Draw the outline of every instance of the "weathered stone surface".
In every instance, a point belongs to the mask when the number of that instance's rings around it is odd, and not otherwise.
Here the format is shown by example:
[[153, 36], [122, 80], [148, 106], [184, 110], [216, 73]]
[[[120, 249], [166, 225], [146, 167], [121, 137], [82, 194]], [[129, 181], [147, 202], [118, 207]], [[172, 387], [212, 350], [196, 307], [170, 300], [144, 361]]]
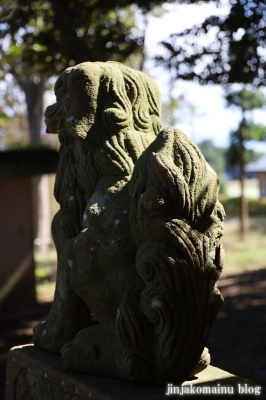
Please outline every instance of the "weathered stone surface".
[[[16, 347], [10, 350], [8, 358], [7, 371], [6, 400], [120, 400], [162, 400], [168, 398], [165, 394], [167, 391], [167, 385], [161, 385], [157, 386], [144, 384], [137, 384], [114, 379], [82, 374], [67, 372], [62, 369], [60, 356], [54, 355], [37, 349], [31, 345]], [[216, 387], [218, 391], [219, 385], [223, 387], [228, 386], [234, 388], [234, 395], [226, 396], [218, 395], [219, 399], [224, 399], [241, 398], [238, 395], [238, 385], [252, 387], [256, 387], [256, 385], [250, 381], [236, 376], [215, 367], [210, 366], [193, 379], [184, 383], [183, 386], [190, 387], [191, 384], [195, 389], [199, 386]], [[217, 399], [217, 396], [208, 395], [206, 398], [211, 399]], [[245, 395], [245, 399], [258, 397]], [[171, 395], [170, 398], [179, 398], [179, 395]], [[191, 398], [187, 393], [184, 398]]]
[[208, 165], [196, 145], [180, 130], [172, 128], [161, 129], [160, 114], [160, 96], [156, 84], [144, 74], [115, 63], [85, 63], [66, 70], [57, 81], [55, 88], [57, 103], [46, 109], [47, 132], [58, 133], [61, 145], [60, 159], [55, 186], [55, 196], [60, 205], [60, 210], [54, 218], [52, 230], [58, 254], [58, 269], [55, 299], [51, 312], [46, 321], [35, 328], [33, 340], [36, 346], [49, 352], [62, 354], [63, 367], [67, 370], [133, 381], [151, 383], [180, 382], [209, 365], [209, 356], [204, 347], [215, 317], [223, 302], [216, 285], [223, 263], [223, 255], [219, 240], [222, 234], [223, 209], [217, 198], [219, 186], [217, 176]]

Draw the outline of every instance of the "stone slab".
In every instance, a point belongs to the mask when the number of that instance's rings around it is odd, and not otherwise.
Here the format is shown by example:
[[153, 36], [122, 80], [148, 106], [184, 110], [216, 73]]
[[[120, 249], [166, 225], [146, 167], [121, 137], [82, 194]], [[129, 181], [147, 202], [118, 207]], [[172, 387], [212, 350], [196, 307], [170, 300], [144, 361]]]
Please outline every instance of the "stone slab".
[[[170, 397], [173, 399], [183, 397], [188, 398], [199, 396], [186, 394], [182, 395], [174, 394], [166, 396], [167, 385], [154, 386], [148, 385], [131, 383], [114, 379], [67, 372], [62, 370], [60, 356], [47, 353], [37, 349], [32, 345], [25, 345], [12, 348], [9, 353], [7, 367], [6, 400], [122, 400], [159, 400], [166, 399]], [[242, 398], [237, 393], [237, 385], [241, 384], [241, 387], [258, 387], [254, 383], [246, 379], [240, 378], [227, 372], [213, 366], [209, 366], [206, 370], [199, 374], [195, 379], [186, 382], [182, 385], [190, 390], [191, 386], [195, 388], [206, 386], [215, 387], [222, 387], [229, 386], [235, 388], [235, 395], [228, 395], [200, 395], [200, 398], [217, 399], [223, 399]], [[243, 399], [254, 399], [260, 397], [246, 394]]]

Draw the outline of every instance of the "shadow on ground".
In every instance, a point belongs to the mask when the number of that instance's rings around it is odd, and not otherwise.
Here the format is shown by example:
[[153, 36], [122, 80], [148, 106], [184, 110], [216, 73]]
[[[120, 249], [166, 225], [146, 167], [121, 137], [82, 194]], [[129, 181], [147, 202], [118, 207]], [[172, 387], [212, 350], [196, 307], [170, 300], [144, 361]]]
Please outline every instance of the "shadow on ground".
[[[208, 344], [212, 357], [212, 365], [219, 367], [232, 373], [252, 380], [259, 384], [266, 386], [266, 268], [255, 271], [231, 274], [219, 280], [219, 287], [225, 299], [225, 303], [214, 325]], [[45, 318], [49, 311], [50, 304], [46, 303], [19, 313], [13, 313], [2, 315], [0, 319], [0, 400], [4, 400], [4, 388], [6, 356], [9, 348], [17, 345], [31, 343], [32, 327], [37, 323]]]
[[213, 365], [228, 371], [232, 373], [252, 380], [266, 387], [266, 269], [260, 269], [243, 273], [231, 274], [219, 280], [218, 283], [219, 288], [225, 300], [224, 305], [217, 318], [207, 344], [211, 353]]
[[44, 320], [50, 309], [52, 303], [45, 303], [37, 305], [33, 308], [25, 309], [19, 312], [1, 313], [0, 318], [0, 400], [4, 400], [6, 359], [7, 358], [8, 350], [12, 347], [32, 343], [32, 329], [37, 323]]

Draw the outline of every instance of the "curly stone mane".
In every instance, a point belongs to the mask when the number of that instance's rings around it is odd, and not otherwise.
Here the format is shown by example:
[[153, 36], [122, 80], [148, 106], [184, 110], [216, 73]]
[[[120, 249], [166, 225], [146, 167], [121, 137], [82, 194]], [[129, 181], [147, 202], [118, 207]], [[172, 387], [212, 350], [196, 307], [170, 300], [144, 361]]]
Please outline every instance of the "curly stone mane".
[[161, 129], [160, 116], [160, 93], [155, 83], [144, 74], [138, 71], [134, 71], [118, 63], [113, 62], [103, 63], [91, 63], [87, 62], [66, 70], [59, 78], [55, 86], [57, 103], [47, 108], [45, 118], [48, 133], [58, 133], [60, 144], [60, 161], [57, 173], [54, 193], [56, 200], [60, 203], [62, 214], [62, 229], [68, 239], [72, 238], [80, 232], [83, 214], [85, 206], [85, 200], [89, 198], [99, 178], [104, 175], [121, 175], [130, 179], [136, 161], [142, 153], [154, 139]]
[[223, 262], [223, 252], [219, 240], [222, 235], [222, 222], [225, 216], [223, 208], [217, 199], [219, 185], [217, 177], [193, 142], [178, 129], [168, 128], [163, 130], [138, 160], [130, 183], [132, 199], [130, 218], [132, 236], [139, 246], [136, 257], [136, 267], [139, 275], [145, 283], [140, 302], [142, 314], [136, 313], [128, 297], [122, 302], [117, 320], [117, 326], [126, 350], [123, 361], [124, 366], [135, 380], [148, 380], [157, 375], [158, 382], [175, 380], [177, 375], [181, 381], [186, 379], [195, 369], [218, 311], [224, 302], [215, 284], [222, 270]]

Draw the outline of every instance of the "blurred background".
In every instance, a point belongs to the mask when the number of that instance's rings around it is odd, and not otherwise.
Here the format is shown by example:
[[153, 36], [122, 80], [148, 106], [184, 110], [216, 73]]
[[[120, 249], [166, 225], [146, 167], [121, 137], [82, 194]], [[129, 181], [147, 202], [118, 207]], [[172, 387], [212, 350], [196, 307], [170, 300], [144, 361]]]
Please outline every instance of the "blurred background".
[[225, 304], [217, 319], [208, 343], [212, 356], [212, 364], [266, 386], [266, 140], [266, 80], [265, 73], [266, 1], [253, 0], [165, 1], [65, 0], [58, 2], [42, 0], [5, 0], [0, 7], [0, 204], [1, 208], [0, 229], [0, 399], [4, 398], [5, 363], [8, 350], [15, 345], [31, 343], [32, 327], [48, 314], [53, 298], [56, 275], [56, 254], [50, 232], [51, 221], [59, 207], [53, 197], [53, 189], [58, 157], [59, 143], [56, 135], [46, 134], [43, 115], [45, 107], [54, 102], [53, 86], [57, 78], [65, 68], [87, 61], [118, 61], [146, 73], [156, 81], [162, 93], [162, 125], [179, 127], [197, 143], [207, 161], [220, 177], [220, 199], [227, 213], [222, 241], [226, 252], [225, 268], [218, 285], [225, 299]]

